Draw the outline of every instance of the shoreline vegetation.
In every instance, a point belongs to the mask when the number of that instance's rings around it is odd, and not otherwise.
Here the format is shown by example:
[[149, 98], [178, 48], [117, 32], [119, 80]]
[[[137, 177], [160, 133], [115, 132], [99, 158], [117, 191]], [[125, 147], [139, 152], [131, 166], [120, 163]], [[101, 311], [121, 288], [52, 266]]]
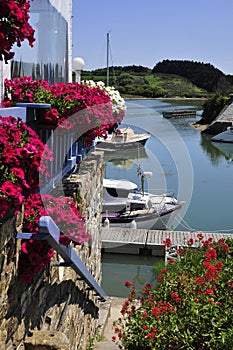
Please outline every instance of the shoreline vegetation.
[[[172, 98], [208, 98], [216, 94], [227, 96], [233, 92], [233, 76], [225, 74], [210, 64], [206, 64], [198, 62], [177, 60], [165, 60], [156, 64], [153, 69], [141, 66], [115, 66], [110, 68], [109, 81], [109, 85], [115, 87], [124, 98]], [[107, 74], [107, 68], [102, 68], [91, 71], [82, 71], [82, 80], [102, 81], [106, 84]]]
[[[198, 101], [203, 101], [203, 111], [201, 119], [192, 125], [201, 131], [205, 130], [208, 125], [215, 120], [218, 115], [230, 100], [233, 89], [233, 76], [225, 74], [210, 64], [190, 61], [165, 60], [157, 63], [153, 69], [140, 66], [128, 66], [122, 67], [116, 66], [111, 68], [114, 73], [109, 78], [109, 85], [114, 86], [125, 100], [136, 100], [151, 99], [169, 101], [186, 101], [193, 100]], [[82, 77], [83, 81], [87, 80], [100, 81], [106, 82], [107, 72], [106, 67], [92, 71], [82, 71]]]

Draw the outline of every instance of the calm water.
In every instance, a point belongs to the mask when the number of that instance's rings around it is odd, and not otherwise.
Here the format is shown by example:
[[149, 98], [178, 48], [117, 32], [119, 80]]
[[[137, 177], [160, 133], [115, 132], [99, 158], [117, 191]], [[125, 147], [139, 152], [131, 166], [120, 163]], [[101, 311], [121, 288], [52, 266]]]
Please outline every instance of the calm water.
[[[137, 176], [137, 170], [138, 164], [145, 171], [152, 171], [153, 176], [147, 180], [147, 188], [150, 192], [157, 193], [173, 192], [180, 201], [185, 201], [183, 208], [174, 221], [170, 223], [170, 227], [176, 230], [187, 230], [233, 232], [233, 220], [232, 216], [233, 200], [233, 144], [212, 143], [209, 136], [202, 133], [189, 124], [200, 119], [202, 110], [202, 101], [195, 101], [129, 100], [127, 104], [127, 113], [123, 122], [137, 130], [141, 128], [150, 132], [152, 136], [147, 142], [145, 148], [136, 149], [130, 153], [122, 152], [106, 158], [105, 173], [106, 178], [127, 178], [140, 185], [140, 180]], [[103, 286], [108, 294], [122, 296], [127, 294], [127, 290], [123, 286], [125, 280], [137, 278], [143, 282], [152, 280], [151, 266], [154, 262], [153, 258], [106, 255], [103, 258]], [[196, 118], [166, 119], [162, 117], [162, 111], [177, 108], [194, 108], [198, 109]]]

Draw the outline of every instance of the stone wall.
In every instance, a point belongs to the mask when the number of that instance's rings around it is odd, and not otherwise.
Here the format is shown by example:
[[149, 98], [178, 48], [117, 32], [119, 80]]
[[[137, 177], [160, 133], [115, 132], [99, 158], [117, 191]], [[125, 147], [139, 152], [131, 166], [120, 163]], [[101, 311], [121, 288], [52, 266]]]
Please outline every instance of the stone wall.
[[[18, 275], [18, 255], [20, 248], [20, 241], [14, 238], [17, 224], [20, 231], [20, 221], [16, 222], [16, 218], [9, 218], [0, 228], [0, 247], [1, 251], [0, 268], [0, 350], [11, 350], [78, 350], [86, 350], [98, 327], [98, 314], [100, 303], [97, 298], [84, 282], [78, 279], [76, 273], [69, 267], [48, 266], [36, 276], [31, 283], [24, 284], [20, 282]], [[101, 239], [100, 235], [101, 221], [102, 184], [103, 172], [103, 157], [101, 153], [92, 152], [83, 160], [77, 173], [64, 181], [62, 192], [74, 198], [82, 213], [86, 216], [87, 228], [92, 237], [90, 241], [76, 248], [77, 253], [100, 285], [101, 279]], [[55, 261], [60, 260], [60, 257], [56, 256]]]

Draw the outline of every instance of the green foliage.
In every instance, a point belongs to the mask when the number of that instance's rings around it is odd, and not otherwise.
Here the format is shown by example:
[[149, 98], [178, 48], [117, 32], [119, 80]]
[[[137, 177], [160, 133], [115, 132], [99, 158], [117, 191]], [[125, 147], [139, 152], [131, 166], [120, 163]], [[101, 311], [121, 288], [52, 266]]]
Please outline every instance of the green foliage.
[[[173, 97], [177, 96], [184, 97], [204, 97], [208, 95], [206, 91], [194, 85], [187, 79], [176, 75], [162, 74], [149, 74], [143, 75], [142, 73], [138, 74], [130, 72], [120, 72], [118, 76], [116, 72], [114, 76], [110, 75], [109, 84], [113, 86], [125, 97], [145, 97], [149, 98], [164, 97]], [[86, 80], [90, 79], [96, 81], [103, 81], [106, 85], [106, 76], [98, 74], [105, 72], [99, 70], [92, 72], [83, 72], [82, 77], [83, 80]]]
[[202, 119], [197, 123], [202, 124], [210, 124], [213, 120], [217, 119], [216, 118], [225, 106], [229, 103], [230, 99], [231, 98], [220, 95], [215, 95], [205, 101], [203, 105], [203, 108]]
[[[207, 91], [219, 91], [227, 93], [231, 90], [233, 83], [233, 79], [229, 78], [232, 76], [225, 76], [223, 73], [209, 65], [200, 64], [202, 69], [199, 69], [199, 65], [193, 62], [185, 63], [189, 61], [169, 61], [167, 60], [158, 65], [152, 70], [146, 67], [138, 66], [114, 67], [110, 68], [109, 84], [115, 87], [125, 97], [142, 97], [151, 98], [174, 97], [187, 97], [194, 98], [207, 97], [211, 94]], [[106, 80], [107, 72], [106, 68], [89, 71], [82, 71], [82, 79], [86, 80], [103, 81], [106, 85]]]
[[111, 338], [123, 349], [128, 350], [132, 349], [137, 350], [141, 349], [164, 350], [172, 349], [177, 350], [229, 350], [233, 348], [232, 304], [233, 296], [233, 287], [232, 274], [233, 262], [232, 258], [233, 250], [233, 240], [226, 240], [222, 239], [215, 243], [210, 240], [203, 241], [203, 235], [199, 232], [195, 241], [191, 238], [187, 243], [188, 247], [177, 251], [178, 260], [170, 259], [168, 265], [162, 268], [158, 276], [158, 286], [154, 289], [151, 284], [145, 285], [139, 293], [130, 281], [126, 281], [125, 286], [130, 288], [129, 297], [122, 306], [121, 317], [114, 322], [115, 335]]
[[221, 71], [210, 64], [184, 60], [164, 60], [164, 61], [157, 63], [155, 67], [153, 68], [152, 73], [159, 73], [174, 74], [185, 77], [189, 80], [195, 85], [209, 92], [213, 92], [219, 94], [229, 94], [232, 90], [232, 80]]

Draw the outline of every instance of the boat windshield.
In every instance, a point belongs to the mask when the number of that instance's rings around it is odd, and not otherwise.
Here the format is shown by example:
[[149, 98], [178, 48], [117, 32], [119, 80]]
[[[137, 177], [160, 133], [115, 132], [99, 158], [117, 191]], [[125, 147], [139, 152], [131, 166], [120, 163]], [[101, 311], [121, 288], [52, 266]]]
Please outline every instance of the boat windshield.
[[131, 211], [140, 210], [144, 210], [145, 208], [145, 203], [140, 203], [134, 202], [136, 203], [131, 203], [130, 205], [130, 209]]

